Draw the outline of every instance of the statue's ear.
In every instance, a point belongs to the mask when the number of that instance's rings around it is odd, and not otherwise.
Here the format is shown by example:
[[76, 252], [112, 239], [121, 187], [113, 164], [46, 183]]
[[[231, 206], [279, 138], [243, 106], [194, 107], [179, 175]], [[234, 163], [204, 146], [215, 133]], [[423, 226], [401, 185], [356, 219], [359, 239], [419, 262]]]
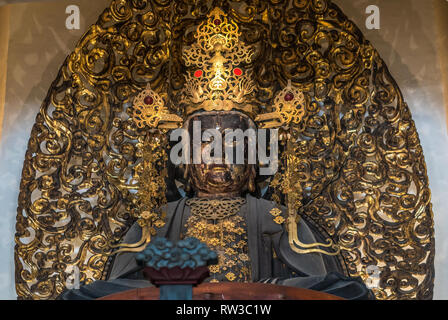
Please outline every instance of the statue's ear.
[[177, 184], [176, 186], [177, 167], [169, 161], [167, 161], [167, 168], [168, 176], [166, 180], [166, 198], [168, 202], [170, 202], [178, 200], [182, 197], [181, 192], [180, 194]]
[[251, 167], [248, 181], [247, 186], [248, 191], [252, 194], [254, 194], [256, 190], [256, 186], [255, 182], [257, 173], [256, 175], [255, 165], [251, 165]]
[[190, 165], [182, 165], [182, 167], [179, 166], [179, 172], [180, 172], [182, 176], [182, 180], [178, 180], [181, 181], [182, 181], [184, 185], [184, 190], [186, 194], [187, 197], [189, 197], [193, 196], [193, 189], [191, 185], [190, 177], [190, 173], [191, 169], [190, 170]]
[[188, 170], [187, 168], [188, 166], [184, 164], [174, 165], [171, 162], [169, 165], [169, 169], [171, 169], [174, 180], [176, 180], [185, 185], [188, 178]]

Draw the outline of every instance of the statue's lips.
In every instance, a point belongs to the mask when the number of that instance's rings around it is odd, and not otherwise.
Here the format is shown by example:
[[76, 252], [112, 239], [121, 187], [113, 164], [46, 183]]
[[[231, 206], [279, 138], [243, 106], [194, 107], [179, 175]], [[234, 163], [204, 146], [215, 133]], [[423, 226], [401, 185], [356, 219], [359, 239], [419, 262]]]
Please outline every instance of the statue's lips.
[[228, 171], [229, 170], [225, 167], [215, 167], [211, 169], [212, 172], [219, 173]]
[[225, 172], [229, 171], [229, 169], [228, 165], [224, 164], [208, 164], [210, 165], [205, 165], [205, 169], [210, 172]]
[[217, 186], [224, 187], [228, 185], [232, 184], [232, 180], [230, 171], [228, 167], [229, 166], [217, 164], [213, 164], [213, 165], [208, 166], [206, 174], [207, 180], [210, 184]]

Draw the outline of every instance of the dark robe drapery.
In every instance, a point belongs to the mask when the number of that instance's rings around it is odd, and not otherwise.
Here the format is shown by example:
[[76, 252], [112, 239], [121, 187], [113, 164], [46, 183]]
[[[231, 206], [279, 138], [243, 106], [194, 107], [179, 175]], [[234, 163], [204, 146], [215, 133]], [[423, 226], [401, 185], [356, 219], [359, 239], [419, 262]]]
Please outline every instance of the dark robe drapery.
[[[320, 291], [332, 294], [348, 299], [368, 299], [373, 298], [373, 294], [367, 288], [360, 278], [348, 278], [344, 276], [338, 257], [316, 253], [298, 254], [291, 249], [288, 242], [288, 235], [283, 226], [274, 222], [270, 210], [274, 208], [274, 203], [263, 199], [258, 199], [248, 195], [246, 204], [241, 207], [240, 214], [246, 219], [248, 240], [248, 248], [252, 271], [252, 281], [303, 288]], [[107, 281], [98, 281], [80, 288], [67, 291], [61, 295], [61, 299], [94, 299], [122, 291], [151, 286], [150, 282], [144, 279], [140, 267], [136, 262], [134, 253], [120, 253], [115, 258]], [[190, 208], [185, 204], [187, 197], [177, 201], [168, 203], [166, 209], [167, 216], [165, 226], [158, 230], [158, 236], [165, 237], [173, 242], [177, 242], [185, 232], [184, 227], [190, 214]], [[298, 231], [299, 239], [304, 243], [324, 242], [324, 239], [314, 227], [301, 219], [298, 225]], [[125, 236], [123, 243], [134, 243], [141, 239], [141, 228], [136, 222]], [[285, 214], [286, 208], [282, 208]]]

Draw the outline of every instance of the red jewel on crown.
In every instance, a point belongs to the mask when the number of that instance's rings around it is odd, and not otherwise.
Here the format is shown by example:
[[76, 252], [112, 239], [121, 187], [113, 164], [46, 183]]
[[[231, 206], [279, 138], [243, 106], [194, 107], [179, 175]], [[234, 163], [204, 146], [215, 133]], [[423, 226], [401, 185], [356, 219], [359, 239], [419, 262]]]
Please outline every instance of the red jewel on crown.
[[294, 98], [294, 94], [290, 92], [288, 93], [284, 96], [284, 100], [288, 102], [292, 101]]
[[144, 100], [144, 103], [147, 105], [151, 105], [155, 102], [154, 101], [153, 97], [150, 96], [146, 96]]
[[197, 78], [201, 77], [203, 75], [203, 71], [201, 70], [197, 70], [196, 72], [195, 70], [194, 76]]
[[243, 72], [242, 69], [238, 68], [235, 68], [233, 71], [236, 76], [241, 76]]
[[221, 24], [221, 20], [219, 19], [215, 19], [214, 22], [215, 25], [218, 26]]

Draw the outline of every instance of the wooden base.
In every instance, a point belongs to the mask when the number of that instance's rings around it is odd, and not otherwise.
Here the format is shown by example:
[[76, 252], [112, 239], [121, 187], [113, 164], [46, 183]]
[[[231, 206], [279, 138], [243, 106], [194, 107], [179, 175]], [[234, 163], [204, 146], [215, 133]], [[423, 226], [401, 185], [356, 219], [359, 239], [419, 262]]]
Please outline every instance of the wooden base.
[[[228, 282], [215, 284], [209, 283], [205, 283], [193, 288], [193, 300], [344, 300], [344, 299], [333, 295], [311, 290], [277, 285], [256, 283], [233, 283]], [[159, 300], [159, 289], [155, 287], [147, 287], [149, 288], [135, 289], [107, 296], [99, 299], [100, 300]]]

